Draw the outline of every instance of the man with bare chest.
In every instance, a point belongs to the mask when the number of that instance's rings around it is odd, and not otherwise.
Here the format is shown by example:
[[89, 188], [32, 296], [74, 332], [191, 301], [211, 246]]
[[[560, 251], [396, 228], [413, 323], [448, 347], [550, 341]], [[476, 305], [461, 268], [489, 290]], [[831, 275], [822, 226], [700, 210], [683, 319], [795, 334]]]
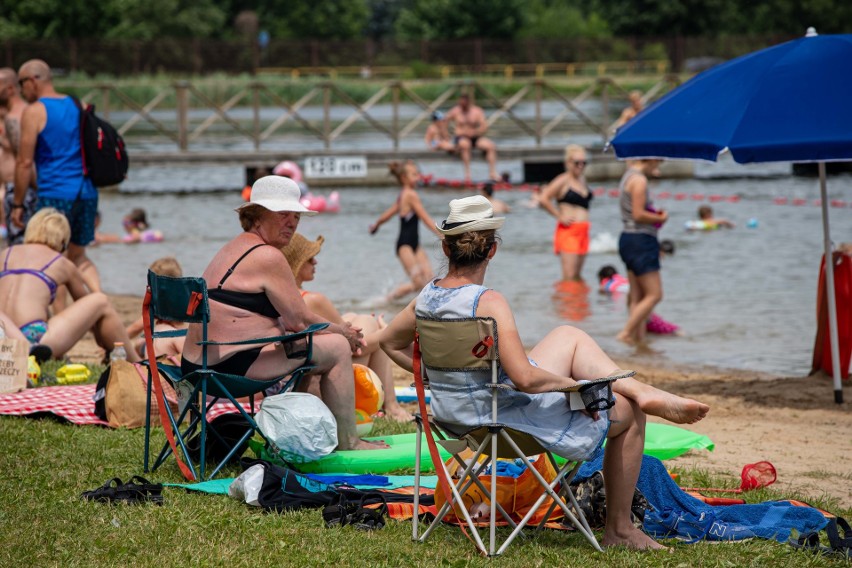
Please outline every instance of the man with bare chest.
[[[20, 95], [17, 74], [12, 68], [1, 68], [0, 73], [0, 192], [4, 193], [0, 213], [0, 219], [7, 230], [7, 240], [10, 245], [22, 242], [24, 229], [9, 222], [14, 193], [13, 191], [16, 159], [20, 143], [20, 121], [27, 104]], [[24, 225], [35, 211], [37, 197], [35, 189], [34, 171], [30, 178], [30, 186], [23, 201]]]
[[472, 149], [481, 150], [485, 156], [489, 167], [489, 177], [497, 182], [500, 178], [496, 169], [496, 147], [493, 141], [484, 136], [488, 127], [485, 115], [482, 108], [472, 103], [468, 94], [464, 93], [459, 97], [458, 103], [446, 115], [446, 121], [453, 124], [456, 149], [462, 157], [464, 168], [465, 182], [471, 182], [470, 166], [471, 154]]

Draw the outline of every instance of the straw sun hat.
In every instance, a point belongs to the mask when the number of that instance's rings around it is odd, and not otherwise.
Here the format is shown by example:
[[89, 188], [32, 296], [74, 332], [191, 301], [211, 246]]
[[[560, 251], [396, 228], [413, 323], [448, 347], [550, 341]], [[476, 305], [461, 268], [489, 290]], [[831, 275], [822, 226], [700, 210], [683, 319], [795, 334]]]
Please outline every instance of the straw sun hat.
[[305, 262], [316, 256], [320, 251], [325, 238], [321, 235], [314, 241], [310, 241], [299, 233], [295, 233], [291, 239], [289, 244], [281, 249], [294, 275], [298, 275]]
[[240, 206], [237, 210], [253, 205], [259, 205], [273, 212], [297, 212], [307, 216], [312, 216], [318, 214], [301, 204], [300, 199], [301, 194], [298, 184], [290, 178], [274, 175], [259, 178], [252, 186], [250, 200]]
[[436, 224], [437, 229], [444, 235], [456, 235], [471, 231], [478, 231], [498, 229], [503, 225], [505, 219], [501, 217], [494, 217], [491, 204], [484, 196], [479, 195], [453, 200], [449, 204], [450, 212], [446, 219], [440, 224]]

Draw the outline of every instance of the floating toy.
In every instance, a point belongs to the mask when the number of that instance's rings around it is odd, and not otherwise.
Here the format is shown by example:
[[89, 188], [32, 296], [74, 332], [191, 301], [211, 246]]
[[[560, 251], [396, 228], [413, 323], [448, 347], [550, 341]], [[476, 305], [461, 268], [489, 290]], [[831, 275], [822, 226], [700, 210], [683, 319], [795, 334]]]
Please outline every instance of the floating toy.
[[684, 225], [685, 229], [691, 231], [700, 231], [713, 230], [718, 228], [718, 225], [713, 224], [709, 224], [704, 221], [700, 220], [687, 220]]
[[327, 198], [321, 195], [315, 195], [309, 191], [300, 198], [300, 203], [311, 211], [335, 213], [340, 211], [339, 191], [333, 191]]
[[143, 231], [126, 234], [122, 239], [123, 242], [128, 243], [151, 243], [162, 242], [164, 237], [161, 231], [153, 229], [147, 229]]

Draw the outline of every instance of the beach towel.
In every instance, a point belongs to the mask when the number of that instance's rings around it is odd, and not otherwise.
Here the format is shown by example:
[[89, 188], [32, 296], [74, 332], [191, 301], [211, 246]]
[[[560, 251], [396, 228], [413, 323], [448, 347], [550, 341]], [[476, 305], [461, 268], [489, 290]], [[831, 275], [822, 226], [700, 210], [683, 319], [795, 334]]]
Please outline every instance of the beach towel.
[[[57, 386], [30, 388], [20, 392], [0, 395], [0, 415], [25, 416], [36, 418], [47, 416], [53, 416], [78, 425], [89, 425], [110, 426], [108, 421], [100, 419], [95, 413], [94, 398], [96, 388], [95, 384]], [[224, 414], [239, 412], [230, 402], [218, 402], [207, 414], [208, 422]]]
[[[657, 538], [679, 538], [691, 543], [702, 540], [717, 541], [733, 541], [756, 537], [786, 542], [793, 530], [803, 533], [815, 532], [823, 528], [827, 522], [825, 516], [815, 508], [796, 506], [786, 501], [773, 501], [756, 504], [717, 506], [708, 505], [686, 493], [673, 481], [661, 461], [650, 456], [644, 455], [637, 486], [653, 509], [645, 512], [643, 528], [648, 534]], [[575, 478], [575, 484], [583, 481], [602, 468], [603, 455], [582, 465]]]

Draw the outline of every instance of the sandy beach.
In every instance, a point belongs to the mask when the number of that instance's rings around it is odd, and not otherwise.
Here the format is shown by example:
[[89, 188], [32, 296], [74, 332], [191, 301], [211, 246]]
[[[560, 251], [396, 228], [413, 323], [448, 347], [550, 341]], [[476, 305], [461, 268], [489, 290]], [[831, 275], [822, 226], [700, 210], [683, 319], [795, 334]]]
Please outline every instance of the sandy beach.
[[[849, 401], [852, 391], [846, 388], [844, 405], [834, 404], [830, 377], [818, 375], [804, 378], [774, 376], [752, 372], [709, 369], [692, 369], [662, 364], [653, 366], [628, 359], [616, 361], [622, 367], [636, 370], [641, 380], [674, 393], [699, 400], [712, 406], [708, 417], [686, 429], [708, 436], [715, 444], [715, 451], [692, 452], [665, 463], [669, 466], [696, 468], [738, 479], [744, 465], [766, 460], [775, 466], [778, 477], [775, 485], [781, 490], [790, 489], [815, 497], [824, 495], [836, 499], [839, 507], [852, 508], [852, 475], [849, 468], [852, 458], [852, 414]], [[104, 355], [88, 334], [67, 356], [75, 362], [100, 361]], [[140, 315], [141, 297], [115, 295], [112, 300], [123, 319], [129, 323]], [[399, 383], [407, 385], [410, 381], [400, 369]]]

